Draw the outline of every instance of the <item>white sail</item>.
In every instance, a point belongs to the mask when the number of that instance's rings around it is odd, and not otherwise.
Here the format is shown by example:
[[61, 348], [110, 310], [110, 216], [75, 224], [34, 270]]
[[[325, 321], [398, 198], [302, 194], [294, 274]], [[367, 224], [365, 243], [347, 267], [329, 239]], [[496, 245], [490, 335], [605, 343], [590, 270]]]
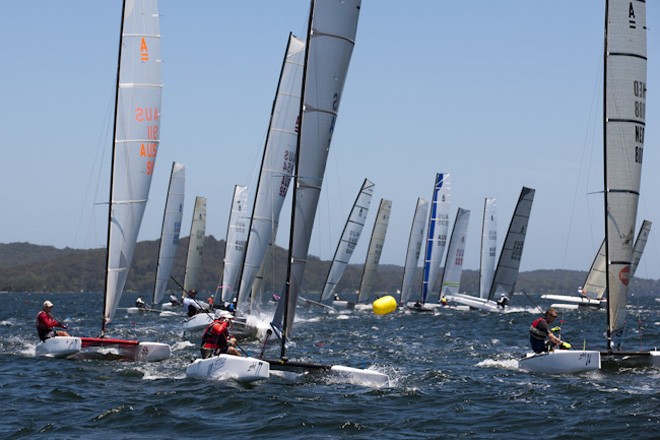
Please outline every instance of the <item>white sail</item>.
[[418, 198], [412, 222], [404, 266], [404, 271], [401, 292], [401, 296], [400, 303], [405, 305], [409, 301], [412, 294], [414, 279], [421, 251], [421, 246], [424, 240], [424, 232], [429, 203], [424, 198]]
[[183, 207], [185, 192], [185, 165], [173, 162], [169, 182], [161, 232], [161, 236], [153, 296], [152, 297], [152, 304], [159, 304], [163, 298], [169, 279], [178, 246], [183, 214]]
[[223, 262], [223, 273], [221, 281], [221, 299], [225, 302], [232, 302], [236, 294], [236, 290], [241, 268], [241, 263], [243, 262], [247, 237], [249, 219], [247, 202], [248, 194], [248, 190], [246, 186], [235, 185], [232, 201], [225, 244], [225, 254]]
[[238, 303], [237, 308], [241, 313], [245, 312], [255, 278], [263, 262], [269, 245], [274, 241], [280, 214], [294, 168], [296, 147], [299, 127], [300, 98], [305, 47], [304, 42], [290, 34], [273, 105], [269, 127], [262, 160], [261, 167], [252, 213], [252, 217], [239, 286]]
[[110, 193], [105, 292], [102, 332], [105, 333], [106, 324], [112, 321], [121, 297], [135, 248], [138, 234], [147, 201], [159, 144], [162, 82], [161, 75], [160, 34], [157, 0], [126, 0], [124, 7], [118, 70]]
[[527, 228], [535, 193], [534, 189], [523, 187], [510, 223], [500, 255], [490, 290], [488, 299], [493, 300], [496, 294], [504, 293], [509, 299], [512, 295], [517, 281]]
[[206, 222], [206, 197], [197, 196], [195, 201], [195, 205], [191, 225], [191, 230], [189, 240], [189, 244], [187, 256], [184, 283], [184, 289], [187, 293], [191, 289], [197, 289], [202, 265], [202, 258], [204, 250], [204, 245]]
[[[584, 295], [590, 298], [602, 299], [606, 291], [606, 268], [605, 245], [604, 239], [593, 262], [582, 290]], [[633, 250], [633, 258], [631, 266], [631, 279], [633, 278], [644, 251], [652, 224], [649, 220], [644, 220], [637, 236]]]
[[427, 232], [427, 239], [424, 257], [424, 263], [420, 303], [435, 302], [439, 301], [439, 288], [437, 296], [435, 287], [437, 283], [437, 278], [442, 262], [447, 241], [449, 226], [450, 204], [450, 174], [437, 173], [435, 179]]
[[646, 2], [638, 0], [608, 0], [607, 5], [605, 51], [604, 123], [605, 177], [605, 207], [608, 307], [608, 339], [611, 348], [613, 336], [624, 329], [627, 298], [633, 254], [633, 243], [639, 195], [644, 141], [647, 73], [646, 22]]
[[375, 186], [371, 181], [365, 179], [357, 196], [345, 225], [337, 247], [322, 291], [321, 300], [328, 300], [333, 297], [337, 285], [340, 280], [358, 242], [362, 232], [368, 213]]
[[470, 210], [459, 208], [455, 220], [448, 248], [447, 255], [440, 286], [442, 295], [459, 293], [460, 282], [465, 251], [468, 225], [469, 222]]
[[481, 250], [479, 281], [479, 297], [487, 300], [494, 273], [497, 249], [497, 223], [496, 198], [486, 198], [484, 204], [484, 209], [482, 225]]
[[337, 0], [312, 1], [311, 5], [303, 82], [303, 92], [301, 114], [301, 130], [298, 142], [296, 162], [296, 178], [289, 247], [289, 266], [287, 270], [286, 308], [283, 315], [285, 329], [291, 331], [305, 266], [325, 168], [346, 77], [354, 45], [361, 1], [357, 0], [335, 1]]
[[385, 239], [391, 211], [392, 201], [381, 199], [378, 212], [376, 217], [364, 266], [358, 294], [357, 303], [366, 301], [373, 292], [373, 286]]

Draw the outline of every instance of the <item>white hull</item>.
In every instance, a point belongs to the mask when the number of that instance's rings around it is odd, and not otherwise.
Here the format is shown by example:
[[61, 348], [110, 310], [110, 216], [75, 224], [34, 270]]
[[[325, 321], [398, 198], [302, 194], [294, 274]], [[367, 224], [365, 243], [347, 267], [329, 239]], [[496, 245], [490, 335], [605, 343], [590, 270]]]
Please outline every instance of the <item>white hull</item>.
[[526, 371], [534, 373], [553, 374], [567, 374], [598, 370], [601, 368], [600, 351], [567, 350], [556, 350], [556, 351], [544, 353], [528, 353], [525, 358], [519, 360], [519, 368]]
[[186, 376], [194, 378], [212, 380], [222, 380], [231, 379], [241, 382], [251, 382], [268, 379], [270, 370], [268, 362], [254, 358], [248, 357], [242, 357], [224, 354], [204, 359], [197, 359], [186, 367]]
[[344, 379], [345, 382], [360, 385], [374, 387], [386, 387], [390, 385], [390, 380], [388, 375], [372, 370], [360, 369], [338, 365], [333, 365], [330, 370], [334, 377]]
[[498, 306], [496, 302], [466, 295], [457, 294], [459, 295], [455, 295], [447, 296], [447, 299], [451, 302], [460, 304], [465, 306], [469, 306], [469, 308], [493, 312], [503, 313], [507, 309]]
[[171, 349], [168, 344], [155, 342], [141, 342], [129, 340], [123, 340], [107, 338], [81, 338], [83, 348], [75, 356], [77, 359], [90, 360], [102, 359], [107, 360], [119, 360], [143, 362], [157, 362], [171, 358]]
[[551, 294], [547, 295], [542, 295], [541, 298], [565, 302], [567, 303], [576, 304], [579, 306], [590, 307], [601, 307], [601, 305], [605, 305], [607, 301], [602, 301], [595, 299], [591, 299], [579, 296], [573, 295], [556, 295]]
[[183, 324], [183, 333], [189, 333], [203, 331], [213, 320], [213, 316], [209, 313], [199, 313], [185, 320]]
[[67, 337], [57, 336], [38, 343], [35, 349], [35, 356], [41, 357], [62, 358], [78, 353], [81, 349], [81, 338], [77, 337]]

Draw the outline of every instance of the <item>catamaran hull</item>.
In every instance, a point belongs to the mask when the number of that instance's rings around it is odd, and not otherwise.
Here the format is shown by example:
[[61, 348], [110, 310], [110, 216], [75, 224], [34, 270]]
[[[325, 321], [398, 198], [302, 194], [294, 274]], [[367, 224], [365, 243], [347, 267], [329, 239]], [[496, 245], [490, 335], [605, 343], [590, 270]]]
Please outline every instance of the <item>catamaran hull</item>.
[[602, 363], [608, 367], [612, 366], [617, 367], [651, 367], [660, 368], [660, 351], [654, 350], [656, 351], [640, 352], [616, 352], [612, 353], [608, 352], [601, 352]]
[[41, 357], [58, 358], [64, 358], [79, 352], [82, 345], [81, 338], [77, 337], [67, 337], [59, 336], [50, 338], [38, 343], [35, 349], [35, 356]]
[[232, 379], [242, 383], [246, 383], [268, 379], [270, 370], [268, 362], [254, 358], [248, 357], [242, 357], [224, 354], [204, 359], [198, 359], [186, 367], [186, 375], [193, 378], [211, 380], [221, 380]]
[[125, 340], [106, 338], [80, 338], [82, 342], [82, 350], [76, 354], [76, 358], [83, 359], [91, 359], [122, 360], [145, 362], [156, 362], [171, 358], [171, 350], [168, 344], [153, 342], [143, 342], [132, 340]]
[[339, 365], [328, 365], [291, 361], [273, 360], [269, 361], [271, 370], [286, 378], [291, 380], [296, 378], [305, 374], [325, 374], [329, 375], [331, 379], [337, 382], [348, 383], [371, 387], [385, 387], [390, 385], [390, 380], [388, 375], [374, 370], [361, 369]]
[[186, 333], [196, 332], [204, 330], [213, 320], [213, 316], [209, 313], [199, 313], [185, 320], [183, 324], [183, 332]]
[[388, 375], [372, 370], [359, 369], [340, 365], [333, 365], [330, 370], [333, 376], [344, 379], [349, 383], [366, 386], [375, 387], [386, 387], [390, 385], [390, 380]]
[[534, 373], [551, 374], [566, 374], [579, 373], [601, 369], [601, 359], [599, 351], [567, 350], [556, 350], [556, 351], [544, 353], [528, 353], [524, 358], [519, 361], [519, 369]]
[[490, 300], [486, 300], [479, 298], [466, 295], [457, 294], [455, 295], [447, 296], [447, 299], [451, 302], [457, 303], [462, 305], [467, 306], [472, 309], [484, 310], [485, 311], [502, 313], [506, 311], [506, 308], [501, 307], [494, 301]]
[[547, 295], [542, 295], [542, 299], [547, 299], [566, 302], [566, 303], [575, 304], [580, 307], [600, 308], [608, 303], [604, 300], [590, 299], [589, 298], [574, 296], [567, 295], [563, 295], [545, 294]]

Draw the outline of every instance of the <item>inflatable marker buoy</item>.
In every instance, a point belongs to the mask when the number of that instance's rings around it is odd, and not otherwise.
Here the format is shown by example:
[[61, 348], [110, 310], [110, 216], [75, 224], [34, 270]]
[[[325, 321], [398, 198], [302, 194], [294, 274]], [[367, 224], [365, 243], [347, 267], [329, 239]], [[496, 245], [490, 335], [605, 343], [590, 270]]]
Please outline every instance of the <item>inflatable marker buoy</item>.
[[391, 313], [397, 309], [397, 302], [392, 296], [388, 295], [380, 298], [374, 301], [372, 305], [374, 314], [379, 315], [383, 315]]

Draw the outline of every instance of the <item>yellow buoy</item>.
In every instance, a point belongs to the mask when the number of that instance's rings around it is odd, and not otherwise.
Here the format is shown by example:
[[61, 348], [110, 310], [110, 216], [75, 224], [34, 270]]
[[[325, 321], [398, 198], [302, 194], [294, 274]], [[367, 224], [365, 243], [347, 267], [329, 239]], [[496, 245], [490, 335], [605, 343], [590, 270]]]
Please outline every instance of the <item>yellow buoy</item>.
[[374, 301], [372, 305], [373, 311], [376, 315], [383, 315], [391, 313], [397, 309], [397, 303], [394, 297], [388, 295], [378, 299]]

